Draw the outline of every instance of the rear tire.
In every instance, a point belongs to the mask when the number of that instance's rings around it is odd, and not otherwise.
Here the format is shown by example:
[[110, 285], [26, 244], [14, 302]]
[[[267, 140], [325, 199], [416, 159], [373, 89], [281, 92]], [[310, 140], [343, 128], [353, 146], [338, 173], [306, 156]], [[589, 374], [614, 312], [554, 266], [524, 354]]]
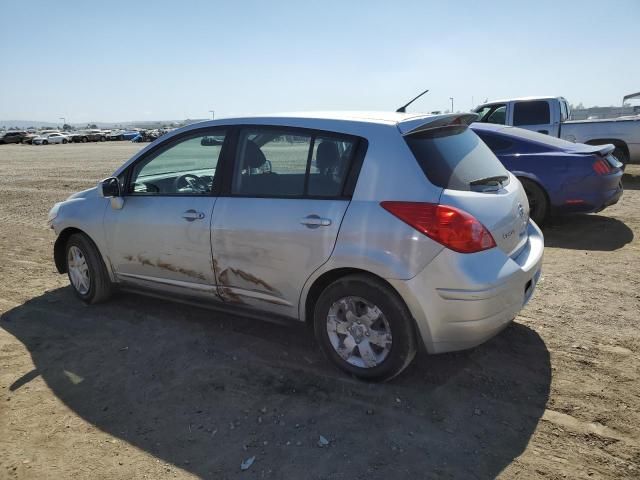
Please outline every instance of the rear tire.
[[88, 138], [86, 137], [82, 137], [82, 143], [86, 143], [88, 142]]
[[625, 149], [622, 148], [617, 146], [613, 152], [613, 155], [623, 164], [622, 169], [625, 170], [626, 166], [629, 161], [629, 156]]
[[47, 140], [43, 140], [42, 145], [47, 145], [48, 143], [48, 141]]
[[65, 139], [63, 139], [62, 142], [64, 144], [66, 144], [68, 141]]
[[112, 284], [102, 257], [94, 243], [85, 235], [81, 233], [75, 233], [69, 237], [65, 249], [65, 258], [67, 271], [70, 283], [75, 294], [79, 299], [88, 304], [93, 304], [106, 301], [112, 294]]
[[389, 380], [401, 373], [411, 362], [417, 352], [417, 343], [413, 320], [405, 304], [398, 294], [381, 281], [371, 276], [357, 274], [341, 278], [327, 286], [318, 299], [314, 309], [314, 328], [316, 338], [324, 354], [340, 369], [357, 377], [367, 380], [384, 381]]
[[523, 186], [529, 203], [530, 213], [530, 217], [537, 225], [542, 226], [546, 220], [549, 214], [549, 201], [545, 192], [538, 184], [530, 180], [523, 178], [519, 179]]

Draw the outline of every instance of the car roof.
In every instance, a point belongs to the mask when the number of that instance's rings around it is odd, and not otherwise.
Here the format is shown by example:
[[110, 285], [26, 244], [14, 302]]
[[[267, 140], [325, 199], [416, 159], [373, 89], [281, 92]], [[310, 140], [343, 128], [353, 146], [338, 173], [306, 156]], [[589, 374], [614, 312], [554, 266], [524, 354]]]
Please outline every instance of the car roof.
[[498, 103], [504, 103], [516, 101], [521, 101], [544, 100], [553, 100], [551, 99], [567, 100], [561, 96], [548, 95], [544, 96], [529, 96], [513, 98], [492, 100], [490, 101], [484, 102], [478, 105], [479, 106], [486, 105], [490, 105]]
[[391, 111], [312, 111], [310, 112], [296, 112], [276, 113], [265, 115], [261, 115], [225, 118], [191, 124], [175, 131], [176, 133], [197, 127], [202, 127], [228, 125], [256, 124], [294, 126], [321, 129], [318, 124], [322, 124], [326, 128], [331, 128], [331, 123], [335, 122], [338, 129], [340, 123], [385, 125], [395, 127], [404, 135], [414, 132], [428, 125], [434, 127], [454, 123], [469, 123], [477, 116], [472, 113], [441, 114], [437, 115], [422, 113], [403, 113]]

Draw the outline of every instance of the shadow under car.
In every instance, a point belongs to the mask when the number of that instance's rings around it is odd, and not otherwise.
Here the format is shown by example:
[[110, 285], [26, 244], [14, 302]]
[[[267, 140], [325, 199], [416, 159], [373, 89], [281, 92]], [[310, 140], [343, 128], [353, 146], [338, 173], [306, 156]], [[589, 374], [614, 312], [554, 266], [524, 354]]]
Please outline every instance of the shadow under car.
[[[8, 395], [22, 395], [21, 387], [40, 374], [53, 393], [79, 416], [104, 431], [202, 478], [226, 478], [240, 473], [240, 462], [255, 454], [255, 467], [277, 478], [341, 478], [346, 473], [355, 478], [373, 473], [380, 478], [393, 477], [401, 471], [411, 478], [430, 476], [493, 478], [524, 451], [544, 411], [549, 396], [551, 377], [549, 352], [537, 332], [516, 322], [490, 341], [470, 351], [433, 356], [421, 355], [403, 375], [387, 384], [366, 383], [341, 374], [322, 357], [310, 330], [303, 325], [290, 328], [130, 294], [121, 294], [110, 303], [86, 307], [74, 298], [70, 288], [61, 288], [32, 299], [2, 315], [0, 326], [23, 343], [31, 354], [36, 369], [16, 376]], [[331, 443], [322, 450], [317, 445], [321, 434]]]

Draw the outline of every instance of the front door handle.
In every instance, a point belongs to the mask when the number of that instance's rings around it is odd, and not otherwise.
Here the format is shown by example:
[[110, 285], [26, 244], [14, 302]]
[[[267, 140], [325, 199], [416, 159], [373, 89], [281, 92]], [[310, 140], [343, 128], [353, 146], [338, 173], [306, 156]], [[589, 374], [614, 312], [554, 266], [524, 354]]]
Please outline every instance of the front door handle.
[[301, 224], [313, 229], [322, 226], [328, 226], [332, 224], [331, 220], [327, 218], [323, 218], [317, 215], [313, 214], [306, 217], [302, 218], [300, 222]]
[[197, 220], [203, 219], [205, 218], [205, 214], [192, 209], [191, 209], [184, 212], [183, 213], [182, 218], [190, 222]]

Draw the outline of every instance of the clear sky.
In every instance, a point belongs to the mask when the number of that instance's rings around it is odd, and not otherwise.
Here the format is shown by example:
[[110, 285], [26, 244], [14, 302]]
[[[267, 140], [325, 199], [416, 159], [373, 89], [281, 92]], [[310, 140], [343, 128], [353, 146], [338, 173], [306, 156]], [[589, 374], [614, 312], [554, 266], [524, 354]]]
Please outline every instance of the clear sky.
[[454, 96], [454, 110], [465, 110], [485, 99], [544, 94], [563, 95], [573, 104], [598, 105], [620, 105], [622, 95], [640, 90], [640, 0], [418, 1], [331, 0], [323, 1], [197, 1], [193, 0], [136, 2], [111, 0], [106, 2], [34, 0], [1, 2], [0, 51], [0, 119], [55, 121], [64, 116], [70, 122], [205, 118], [213, 108], [217, 117], [282, 111], [341, 109], [393, 110], [426, 87], [432, 90], [412, 107], [414, 111], [446, 110]]

